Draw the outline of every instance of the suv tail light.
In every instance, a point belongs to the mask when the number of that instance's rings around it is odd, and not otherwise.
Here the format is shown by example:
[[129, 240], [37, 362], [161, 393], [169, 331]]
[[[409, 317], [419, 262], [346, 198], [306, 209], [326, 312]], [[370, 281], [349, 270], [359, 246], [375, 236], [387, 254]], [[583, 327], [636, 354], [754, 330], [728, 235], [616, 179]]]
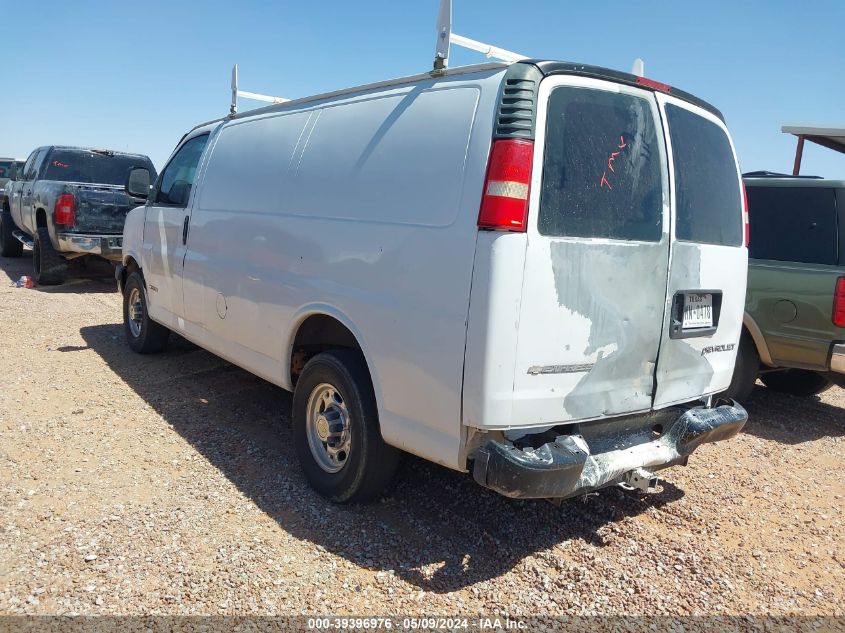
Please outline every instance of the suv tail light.
[[529, 189], [533, 159], [534, 141], [519, 139], [501, 139], [494, 141], [491, 150], [478, 222], [479, 228], [507, 231], [525, 232], [528, 212]]
[[742, 187], [743, 214], [745, 245], [747, 248], [750, 243], [750, 224], [749, 209], [746, 185], [743, 182]]
[[75, 224], [75, 197], [71, 194], [61, 194], [56, 200], [54, 212], [54, 220], [56, 224], [71, 226]]
[[839, 277], [837, 280], [834, 296], [832, 320], [835, 326], [845, 328], [845, 277]]

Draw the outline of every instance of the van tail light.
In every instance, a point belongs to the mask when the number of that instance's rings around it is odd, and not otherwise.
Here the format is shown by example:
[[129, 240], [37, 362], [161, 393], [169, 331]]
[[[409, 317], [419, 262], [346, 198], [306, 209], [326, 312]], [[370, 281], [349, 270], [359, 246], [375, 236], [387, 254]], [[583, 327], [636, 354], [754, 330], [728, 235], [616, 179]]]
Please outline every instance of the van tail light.
[[493, 142], [488, 165], [478, 222], [479, 228], [506, 231], [525, 232], [528, 212], [530, 182], [532, 167], [534, 145], [533, 141], [520, 139], [500, 139]]
[[832, 320], [834, 324], [839, 327], [845, 328], [845, 277], [839, 277], [837, 280], [834, 296], [833, 309], [833, 315]]
[[71, 194], [61, 194], [56, 200], [54, 212], [54, 220], [56, 224], [71, 226], [75, 224], [75, 197]]
[[745, 246], [748, 247], [750, 243], [750, 221], [747, 191], [745, 184], [743, 182], [742, 187], [743, 213], [744, 232]]

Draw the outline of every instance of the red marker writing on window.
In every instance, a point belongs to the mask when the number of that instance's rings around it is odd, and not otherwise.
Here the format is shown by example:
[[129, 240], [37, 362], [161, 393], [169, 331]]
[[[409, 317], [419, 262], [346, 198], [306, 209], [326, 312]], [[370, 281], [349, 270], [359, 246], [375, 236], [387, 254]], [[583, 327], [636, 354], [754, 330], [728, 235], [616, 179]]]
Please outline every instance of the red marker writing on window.
[[607, 161], [607, 167], [605, 171], [604, 171], [600, 180], [600, 188], [605, 186], [610, 190], [612, 190], [612, 186], [607, 176], [607, 170], [610, 170], [611, 173], [616, 173], [613, 164], [617, 157], [621, 154], [621, 150], [627, 147], [624, 136], [620, 135], [619, 143], [617, 146], [618, 151], [612, 151]]

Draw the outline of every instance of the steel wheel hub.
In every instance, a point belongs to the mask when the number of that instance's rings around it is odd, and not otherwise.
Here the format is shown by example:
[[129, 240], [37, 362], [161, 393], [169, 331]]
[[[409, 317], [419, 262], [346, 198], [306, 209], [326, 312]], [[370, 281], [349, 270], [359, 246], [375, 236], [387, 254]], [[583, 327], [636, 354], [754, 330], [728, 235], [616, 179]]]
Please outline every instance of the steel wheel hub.
[[140, 334], [141, 330], [143, 315], [143, 307], [139, 288], [132, 288], [128, 298], [128, 316], [130, 329], [133, 336], [137, 338]]
[[348, 408], [338, 390], [331, 384], [323, 383], [316, 386], [310, 394], [306, 411], [306, 432], [310, 450], [318, 465], [326, 472], [335, 473], [341, 470], [348, 459], [351, 446], [351, 439]]

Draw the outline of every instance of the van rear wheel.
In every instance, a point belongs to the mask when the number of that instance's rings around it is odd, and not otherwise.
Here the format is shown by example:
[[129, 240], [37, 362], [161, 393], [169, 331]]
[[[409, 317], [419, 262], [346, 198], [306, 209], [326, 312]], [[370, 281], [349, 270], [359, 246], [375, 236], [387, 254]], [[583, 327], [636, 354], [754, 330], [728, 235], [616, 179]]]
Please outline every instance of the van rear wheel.
[[133, 351], [145, 354], [159, 352], [166, 347], [170, 333], [169, 329], [151, 320], [148, 313], [143, 279], [140, 273], [136, 271], [130, 274], [124, 286], [123, 299], [123, 306], [124, 328], [128, 344]]
[[399, 451], [385, 443], [381, 436], [374, 393], [368, 370], [362, 354], [356, 350], [338, 349], [317, 354], [307, 363], [299, 377], [294, 393], [292, 410], [294, 443], [300, 464], [309, 483], [317, 492], [331, 500], [340, 503], [370, 500], [380, 495], [390, 483], [398, 463]]
[[766, 373], [761, 375], [761, 381], [769, 388], [775, 391], [801, 397], [807, 397], [819, 394], [830, 388], [834, 384], [828, 379], [819, 373], [807, 370], [793, 369], [784, 370]]

